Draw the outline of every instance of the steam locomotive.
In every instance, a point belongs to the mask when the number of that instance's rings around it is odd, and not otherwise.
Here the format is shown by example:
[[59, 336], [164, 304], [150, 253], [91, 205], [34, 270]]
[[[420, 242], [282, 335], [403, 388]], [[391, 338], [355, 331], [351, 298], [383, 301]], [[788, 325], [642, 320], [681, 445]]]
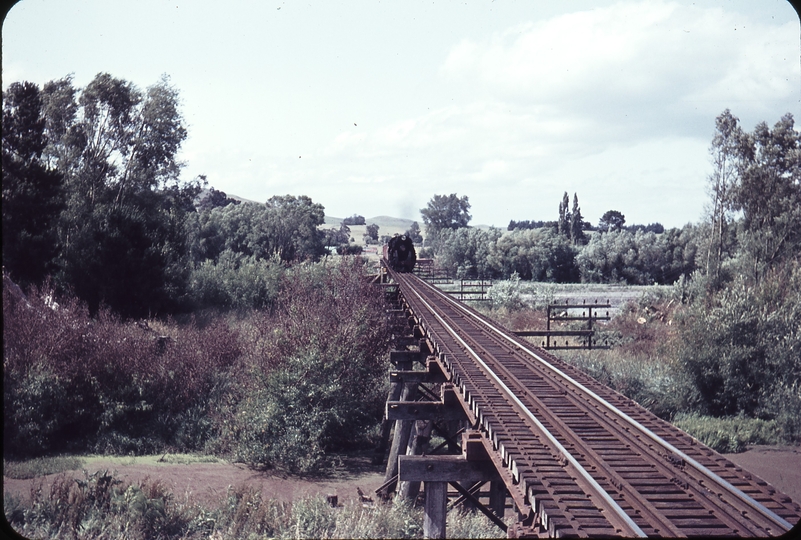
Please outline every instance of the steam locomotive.
[[416, 252], [412, 241], [407, 235], [394, 235], [384, 247], [384, 258], [390, 268], [395, 271], [400, 272], [412, 272], [416, 262]]

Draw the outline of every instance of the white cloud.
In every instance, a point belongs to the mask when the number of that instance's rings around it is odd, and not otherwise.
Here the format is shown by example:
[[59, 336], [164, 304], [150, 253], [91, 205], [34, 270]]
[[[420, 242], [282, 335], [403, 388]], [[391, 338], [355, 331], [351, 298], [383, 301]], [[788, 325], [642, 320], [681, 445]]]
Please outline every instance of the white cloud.
[[[442, 76], [460, 84], [480, 86], [490, 98], [524, 105], [549, 106], [555, 115], [584, 115], [595, 121], [599, 130], [611, 121], [624, 123], [633, 129], [626, 132], [639, 136], [657, 114], [672, 113], [660, 130], [684, 134], [690, 117], [719, 114], [728, 102], [779, 100], [797, 101], [798, 59], [798, 25], [797, 21], [773, 27], [751, 22], [743, 16], [716, 8], [703, 8], [659, 1], [633, 3], [623, 2], [589, 11], [567, 14], [537, 23], [524, 24], [480, 41], [463, 41], [452, 48], [441, 69]], [[606, 135], [621, 136], [613, 130]]]

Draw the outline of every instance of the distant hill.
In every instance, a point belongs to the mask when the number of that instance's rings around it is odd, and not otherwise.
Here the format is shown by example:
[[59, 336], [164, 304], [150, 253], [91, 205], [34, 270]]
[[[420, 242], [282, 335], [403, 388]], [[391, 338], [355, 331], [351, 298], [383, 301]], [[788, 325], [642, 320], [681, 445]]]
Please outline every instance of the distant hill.
[[[365, 225], [374, 224], [378, 225], [380, 229], [385, 228], [390, 229], [403, 229], [403, 231], [407, 230], [415, 220], [385, 216], [377, 216], [370, 218], [365, 218]], [[335, 226], [335, 227], [340, 225], [344, 218], [325, 215], [325, 225]]]

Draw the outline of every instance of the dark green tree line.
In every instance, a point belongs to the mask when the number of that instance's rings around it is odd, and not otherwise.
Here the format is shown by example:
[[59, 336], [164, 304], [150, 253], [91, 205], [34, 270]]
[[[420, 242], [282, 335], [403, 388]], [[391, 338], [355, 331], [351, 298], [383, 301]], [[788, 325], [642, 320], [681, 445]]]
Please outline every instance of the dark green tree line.
[[26, 82], [11, 84], [3, 95], [2, 138], [2, 209], [3, 267], [21, 286], [41, 283], [44, 278], [55, 270], [55, 260], [58, 254], [57, 220], [64, 206], [63, 175], [48, 164], [44, 155], [46, 143], [42, 93], [36, 84]]

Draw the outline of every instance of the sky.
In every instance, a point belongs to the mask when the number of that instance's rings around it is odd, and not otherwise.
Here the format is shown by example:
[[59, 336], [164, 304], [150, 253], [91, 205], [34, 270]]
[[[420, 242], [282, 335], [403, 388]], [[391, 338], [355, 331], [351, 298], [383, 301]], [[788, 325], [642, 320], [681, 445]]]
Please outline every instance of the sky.
[[801, 34], [798, 16], [786, 0], [632, 1], [537, 0], [419, 1], [141, 0], [22, 0], [11, 9], [2, 26], [2, 86], [24, 80], [40, 84], [72, 74], [74, 85], [84, 87], [101, 71], [129, 81], [144, 90], [166, 74], [179, 93], [189, 135], [180, 152], [185, 180], [204, 174], [213, 188], [262, 203], [274, 195], [308, 195], [334, 217], [388, 215], [421, 221], [420, 211], [435, 194], [469, 196], [472, 223], [504, 227], [513, 220], [556, 220], [562, 193], [577, 194], [583, 217], [595, 225], [606, 210], [622, 211], [628, 224], [660, 222], [668, 228], [702, 220], [707, 199], [707, 179], [712, 170], [709, 149], [717, 116], [729, 108], [748, 132], [763, 121], [772, 126], [787, 112], [801, 119]]

